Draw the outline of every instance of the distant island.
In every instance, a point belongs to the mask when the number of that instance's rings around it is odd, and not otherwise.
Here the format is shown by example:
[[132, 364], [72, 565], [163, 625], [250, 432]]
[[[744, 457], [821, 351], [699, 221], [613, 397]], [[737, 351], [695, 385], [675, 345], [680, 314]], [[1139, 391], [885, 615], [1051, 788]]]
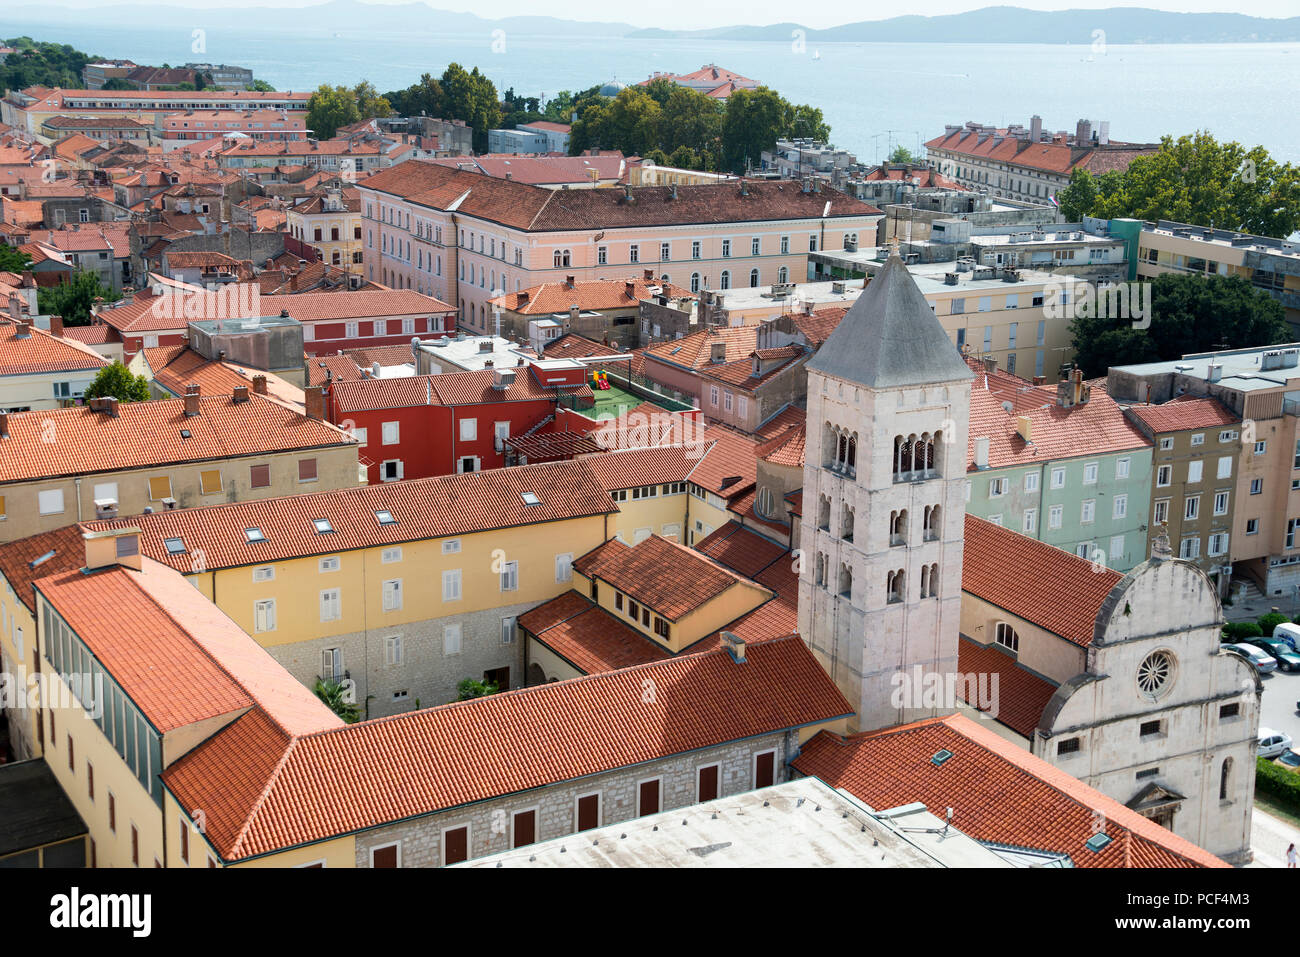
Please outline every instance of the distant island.
[[[567, 20], [548, 16], [522, 16], [491, 19], [472, 14], [437, 10], [427, 3], [369, 4], [353, 0], [332, 0], [305, 8], [253, 7], [238, 9], [239, 20], [271, 29], [344, 30], [349, 34], [423, 28], [443, 35], [472, 35], [499, 29], [515, 35], [742, 41], [791, 42], [795, 30], [808, 42], [911, 43], [1066, 43], [1091, 44], [1102, 37], [1110, 44], [1300, 42], [1300, 17], [1272, 19], [1230, 13], [1175, 13], [1143, 8], [1113, 8], [1097, 10], [1036, 11], [1010, 6], [990, 7], [959, 14], [928, 17], [913, 15], [814, 29], [793, 22], [761, 26], [736, 25], [699, 30], [636, 27], [628, 23]], [[231, 9], [166, 8], [133, 3], [86, 9], [47, 4], [8, 5], [0, 11], [0, 23], [37, 23], [48, 26], [71, 21], [107, 25], [137, 23], [185, 26], [211, 18], [213, 23], [229, 17]]]

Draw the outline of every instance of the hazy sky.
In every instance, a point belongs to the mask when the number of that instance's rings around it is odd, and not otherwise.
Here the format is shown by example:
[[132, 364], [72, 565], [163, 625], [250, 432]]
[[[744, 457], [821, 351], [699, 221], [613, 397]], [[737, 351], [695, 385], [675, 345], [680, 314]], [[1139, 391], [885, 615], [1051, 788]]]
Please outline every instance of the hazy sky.
[[[920, 12], [914, 5], [856, 0], [823, 0], [819, 3], [794, 7], [786, 0], [750, 0], [703, 4], [696, 0], [663, 0], [647, 6], [597, 5], [576, 0], [432, 0], [427, 4], [436, 9], [470, 12], [489, 18], [517, 15], [549, 15], [567, 19], [627, 22], [639, 26], [661, 25], [682, 28], [697, 28], [748, 23], [758, 25], [780, 22], [797, 22], [817, 28]], [[1300, 16], [1300, 0], [1000, 0], [1003, 4], [1041, 10], [1084, 9], [1135, 6], [1179, 12], [1233, 12], [1273, 18]], [[193, 8], [270, 6], [297, 7], [313, 5], [321, 0], [56, 0], [52, 5], [82, 8], [108, 7], [125, 2], [150, 2], [158, 6]], [[999, 4], [999, 0], [929, 0], [923, 8], [927, 15], [952, 14]], [[29, 0], [3, 0], [7, 3], [26, 6]]]

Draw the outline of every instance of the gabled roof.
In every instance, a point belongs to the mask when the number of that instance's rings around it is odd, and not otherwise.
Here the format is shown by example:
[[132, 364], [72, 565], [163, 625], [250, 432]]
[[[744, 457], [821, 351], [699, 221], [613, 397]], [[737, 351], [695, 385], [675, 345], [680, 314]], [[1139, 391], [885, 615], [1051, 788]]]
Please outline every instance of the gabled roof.
[[[1093, 389], [1087, 402], [1066, 407], [1057, 404], [1055, 390], [1048, 388], [1039, 388], [1020, 393], [1016, 399], [1000, 399], [997, 394], [975, 387], [971, 396], [967, 459], [968, 471], [974, 471], [975, 439], [989, 437], [988, 466], [993, 469], [1018, 465], [1041, 465], [1048, 460], [1112, 454], [1151, 447], [1151, 443], [1126, 416], [1122, 408], [1104, 391]], [[1026, 441], [1018, 430], [1017, 419], [1022, 415], [1030, 422], [1030, 442]], [[1012, 401], [1016, 412], [1007, 412], [1002, 401]]]
[[962, 573], [962, 590], [1084, 648], [1091, 643], [1101, 605], [1124, 576], [1112, 569], [1095, 567], [1091, 561], [969, 514], [966, 515]]
[[900, 257], [894, 252], [806, 366], [810, 369], [871, 388], [887, 388], [948, 382], [963, 382], [974, 378]]
[[1241, 423], [1241, 417], [1230, 410], [1215, 398], [1184, 396], [1159, 405], [1134, 405], [1125, 407], [1126, 413], [1146, 425], [1153, 434], [1204, 428], [1214, 428]]
[[[930, 808], [954, 808], [953, 826], [979, 842], [1068, 854], [1075, 867], [1227, 867], [1222, 860], [997, 735], [989, 727], [958, 714], [843, 738], [824, 731], [808, 741], [792, 764], [797, 770], [846, 791], [875, 808], [891, 808], [919, 801]], [[1112, 842], [1097, 853], [1084, 846], [1094, 833], [1099, 819]], [[953, 755], [938, 765], [931, 758], [943, 749]]]
[[632, 227], [879, 216], [882, 211], [832, 188], [805, 193], [795, 184], [771, 182], [746, 182], [743, 192], [740, 183], [669, 187], [652, 186], [632, 188], [633, 202], [628, 202], [622, 189], [549, 190], [419, 160], [413, 160], [381, 170], [359, 183], [359, 187], [401, 197], [417, 204], [445, 210], [456, 204], [456, 212], [527, 231], [559, 231]]
[[567, 313], [574, 304], [584, 311], [595, 311], [637, 308], [640, 302], [661, 294], [677, 299], [683, 298], [694, 299], [699, 297], [687, 289], [657, 280], [647, 280], [643, 277], [634, 277], [623, 280], [605, 279], [580, 280], [571, 285], [566, 282], [543, 283], [517, 292], [511, 292], [493, 299], [489, 303], [522, 315], [546, 316], [559, 313]]
[[[1048, 703], [1057, 690], [1057, 685], [1025, 667], [1012, 655], [993, 644], [980, 644], [962, 635], [958, 643], [958, 674], [977, 676], [976, 688], [960, 687], [957, 692], [968, 704], [1027, 738], [1032, 738]], [[981, 680], [986, 682], [983, 688], [977, 683]]]
[[410, 290], [370, 289], [357, 291], [309, 292], [286, 295], [264, 295], [260, 297], [260, 308], [264, 315], [276, 315], [286, 309], [291, 317], [301, 322], [375, 318], [409, 315], [439, 315], [453, 312], [455, 308], [440, 300]]
[[29, 325], [26, 334], [20, 338], [17, 324], [0, 319], [0, 376], [10, 376], [56, 372], [95, 371], [108, 364], [107, 360], [79, 342], [66, 341]]
[[671, 653], [576, 591], [570, 591], [518, 617], [518, 625], [585, 675], [621, 669], [673, 657]]
[[[279, 452], [344, 446], [356, 442], [335, 426], [304, 416], [254, 393], [247, 402], [235, 403], [230, 395], [200, 397], [200, 415], [185, 416], [184, 399], [120, 403], [118, 417], [92, 410], [88, 406], [10, 414], [7, 438], [0, 439], [0, 484], [43, 478], [165, 466], [172, 463], [206, 461]], [[57, 442], [45, 441], [51, 430], [60, 438]]]
[[[139, 527], [141, 552], [182, 572], [191, 573], [195, 554], [201, 549], [207, 569], [227, 568], [356, 549], [469, 534], [487, 530], [616, 513], [618, 509], [581, 460], [533, 465], [364, 486], [264, 500], [163, 511], [112, 521], [87, 522], [90, 530], [130, 526]], [[312, 522], [328, 518], [334, 531], [320, 534]], [[249, 543], [244, 530], [259, 528], [265, 540]], [[170, 538], [178, 539], [185, 550], [172, 554], [164, 543]], [[538, 505], [526, 505], [521, 496], [529, 490], [541, 498]], [[388, 512], [394, 521], [382, 525], [376, 512]]]
[[741, 578], [683, 545], [654, 535], [632, 546], [613, 538], [574, 561], [574, 568], [584, 576], [600, 578], [665, 618], [676, 621], [711, 601], [740, 582]]
[[[726, 651], [687, 656], [494, 695], [297, 737], [286, 735], [256, 709], [208, 740], [164, 771], [163, 782], [186, 811], [205, 810], [208, 838], [225, 861], [237, 860], [385, 824], [636, 765], [733, 741], [838, 719], [853, 711], [799, 638], [788, 638], [748, 647], [745, 664], [739, 666]], [[656, 689], [653, 701], [645, 702], [646, 681]]]

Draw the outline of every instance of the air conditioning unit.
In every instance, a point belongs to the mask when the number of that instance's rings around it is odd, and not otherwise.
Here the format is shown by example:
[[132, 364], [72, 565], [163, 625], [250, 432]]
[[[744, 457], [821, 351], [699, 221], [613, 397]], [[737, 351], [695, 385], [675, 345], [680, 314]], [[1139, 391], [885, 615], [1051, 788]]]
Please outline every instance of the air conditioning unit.
[[118, 503], [116, 499], [110, 498], [104, 499], [94, 499], [95, 514], [97, 519], [115, 519], [118, 514]]

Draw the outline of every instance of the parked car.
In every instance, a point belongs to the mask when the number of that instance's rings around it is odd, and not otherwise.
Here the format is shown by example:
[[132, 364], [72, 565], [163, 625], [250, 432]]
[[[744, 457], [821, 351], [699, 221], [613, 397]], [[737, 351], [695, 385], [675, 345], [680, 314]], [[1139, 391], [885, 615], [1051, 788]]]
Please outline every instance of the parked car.
[[1278, 661], [1254, 645], [1242, 643], [1221, 643], [1221, 649], [1238, 655], [1245, 658], [1253, 664], [1261, 674], [1272, 673], [1278, 666]]
[[1262, 727], [1258, 730], [1257, 756], [1271, 759], [1277, 757], [1292, 747], [1293, 741], [1290, 735]]
[[1292, 749], [1288, 748], [1279, 755], [1273, 762], [1292, 772], [1300, 773], [1300, 754]]
[[1267, 638], [1255, 638], [1246, 640], [1243, 644], [1248, 644], [1258, 648], [1275, 659], [1279, 669], [1285, 672], [1293, 672], [1300, 671], [1300, 656], [1287, 644], [1279, 639]]
[[1275, 627], [1272, 638], [1287, 644], [1293, 652], [1300, 653], [1300, 624], [1282, 622]]

